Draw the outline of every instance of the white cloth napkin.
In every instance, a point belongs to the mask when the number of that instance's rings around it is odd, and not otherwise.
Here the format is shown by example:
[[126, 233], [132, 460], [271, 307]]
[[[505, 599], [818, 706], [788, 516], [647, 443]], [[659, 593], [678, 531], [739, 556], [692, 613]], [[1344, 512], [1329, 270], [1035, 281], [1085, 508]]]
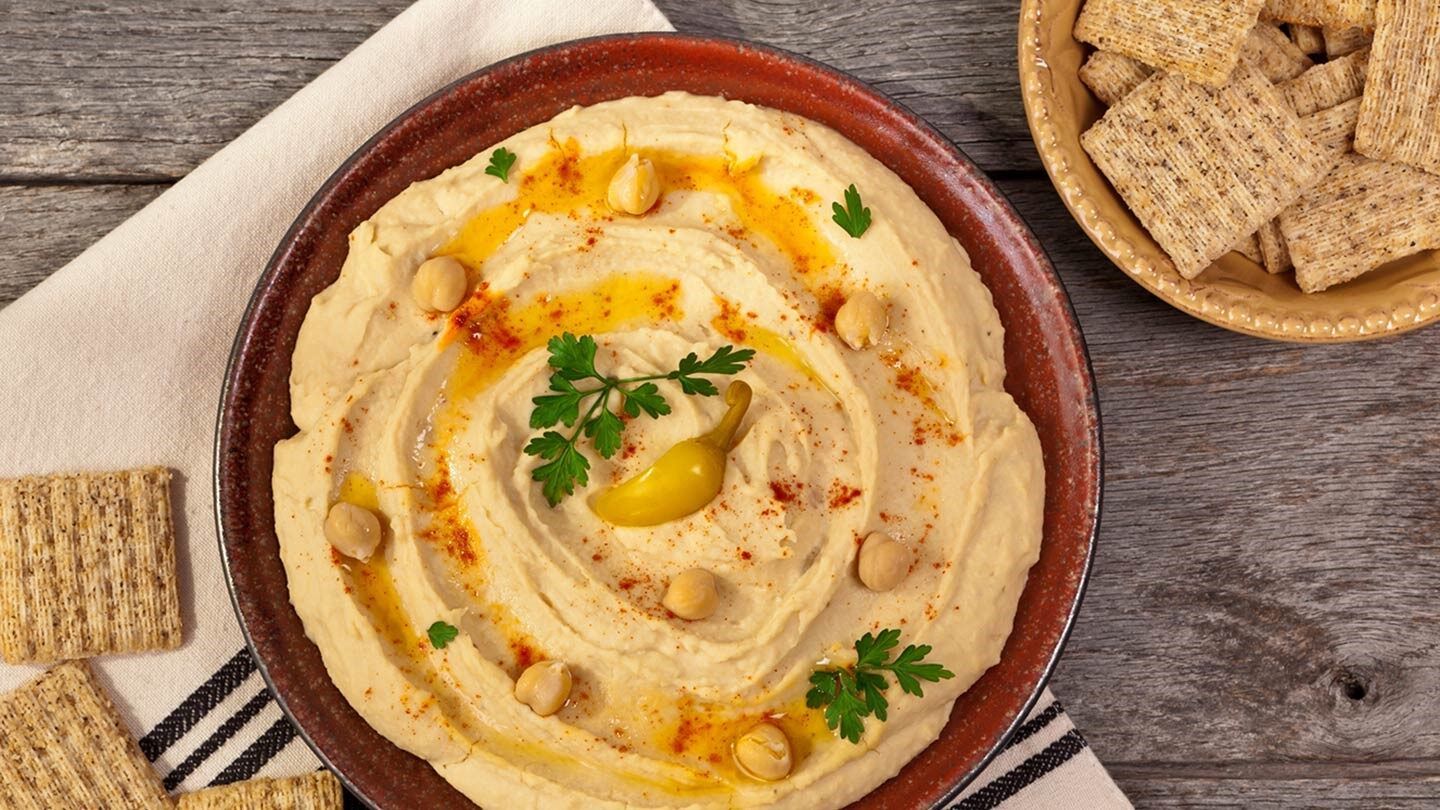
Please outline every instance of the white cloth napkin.
[[[613, 32], [671, 29], [667, 19], [646, 0], [589, 0], [582, 13], [568, 0], [421, 0], [138, 213], [0, 313], [0, 396], [4, 427], [0, 437], [0, 476], [160, 464], [178, 471], [175, 495], [185, 644], [171, 653], [97, 658], [93, 666], [169, 789], [188, 791], [258, 775], [293, 775], [320, 765], [281, 714], [246, 652], [225, 585], [214, 531], [210, 457], [219, 383], [241, 312], [269, 255], [305, 202], [342, 161], [379, 128], [413, 103], [472, 70], [523, 51], [568, 39]], [[1088, 750], [1024, 769], [1073, 728], [1056, 708], [1042, 730], [1005, 752], [961, 806], [994, 807], [1013, 793], [1021, 806], [1035, 806], [1028, 797], [1114, 794], [1116, 806], [1128, 806]], [[0, 692], [17, 686], [39, 669], [0, 665]], [[1068, 773], [1076, 785], [1054, 795], [1037, 787], [1015, 793], [1048, 770], [1043, 786]]]

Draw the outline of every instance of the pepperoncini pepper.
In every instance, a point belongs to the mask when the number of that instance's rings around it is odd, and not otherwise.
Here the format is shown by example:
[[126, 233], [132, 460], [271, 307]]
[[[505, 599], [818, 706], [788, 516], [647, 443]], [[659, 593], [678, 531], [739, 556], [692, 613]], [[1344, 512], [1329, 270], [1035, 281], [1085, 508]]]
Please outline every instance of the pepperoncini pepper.
[[726, 389], [725, 398], [728, 410], [712, 430], [698, 437], [682, 441], [668, 450], [648, 468], [630, 479], [605, 490], [592, 497], [590, 507], [600, 517], [613, 525], [635, 527], [656, 525], [684, 517], [701, 509], [716, 497], [722, 487], [728, 454], [739, 426], [752, 400], [752, 389], [743, 381], [732, 381]]

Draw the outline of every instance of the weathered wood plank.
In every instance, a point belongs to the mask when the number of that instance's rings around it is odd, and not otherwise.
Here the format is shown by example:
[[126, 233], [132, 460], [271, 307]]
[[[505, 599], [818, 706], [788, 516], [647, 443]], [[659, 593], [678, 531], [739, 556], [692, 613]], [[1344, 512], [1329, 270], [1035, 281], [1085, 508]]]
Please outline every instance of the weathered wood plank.
[[1313, 778], [1278, 782], [1237, 778], [1189, 779], [1129, 779], [1122, 774], [1117, 780], [1137, 807], [1231, 808], [1238, 810], [1278, 810], [1301, 807], [1319, 810], [1330, 808], [1337, 810], [1409, 810], [1435, 806], [1440, 787], [1435, 777], [1408, 779], [1375, 779], [1353, 780]]
[[[322, 71], [409, 4], [408, 0], [342, 0], [318, 6], [306, 0], [267, 0], [238, 4], [216, 0], [197, 0], [180, 8], [162, 0], [146, 0], [109, 8], [75, 0], [44, 2], [8, 2], [0, 35], [5, 70], [0, 73], [0, 179], [87, 178], [94, 180], [178, 178]], [[866, 0], [854, 4], [731, 2], [701, 4], [670, 0], [660, 3], [681, 30], [744, 36], [799, 51], [852, 71], [909, 104], [991, 169], [1038, 168], [1024, 125], [1013, 61], [1015, 30], [1014, 10], [998, 0]]]
[[154, 0], [112, 6], [74, 0], [6, 2], [0, 27], [0, 178], [176, 179], [235, 137], [410, 4], [408, 0], [335, 0], [318, 5], [308, 0], [270, 0], [241, 3], [205, 0], [183, 4]]
[[37, 187], [0, 186], [0, 309], [56, 270], [157, 196], [168, 186], [160, 185], [116, 185], [82, 186], [65, 185]]

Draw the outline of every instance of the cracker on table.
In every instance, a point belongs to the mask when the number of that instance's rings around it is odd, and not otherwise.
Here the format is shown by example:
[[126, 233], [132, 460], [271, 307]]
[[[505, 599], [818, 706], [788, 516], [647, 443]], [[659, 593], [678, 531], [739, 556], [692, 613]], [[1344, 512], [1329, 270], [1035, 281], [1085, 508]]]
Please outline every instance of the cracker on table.
[[85, 661], [61, 663], [0, 699], [0, 808], [167, 808], [171, 806], [159, 779], [137, 745], [127, 734], [108, 696], [100, 688]]
[[174, 648], [182, 642], [169, 485], [171, 472], [161, 467], [107, 473], [36, 476], [0, 481], [0, 607], [6, 619], [0, 623], [0, 653], [7, 662], [45, 662], [103, 654]]
[[1269, 274], [1277, 274], [1294, 269], [1285, 240], [1280, 231], [1277, 221], [1273, 219], [1260, 227], [1256, 234], [1262, 257], [1262, 265]]
[[1369, 67], [1355, 138], [1355, 149], [1368, 157], [1410, 165], [1440, 175], [1440, 0], [1381, 0], [1375, 42], [1371, 50]]
[[1266, 0], [1260, 13], [1264, 18], [1278, 21], [1339, 29], [1355, 27], [1374, 28], [1376, 0]]
[[1301, 117], [1301, 124], [1307, 138], [1318, 145], [1334, 150], [1338, 155], [1351, 151], [1361, 103], [1361, 99], [1355, 98], [1341, 104]]
[[1079, 70], [1079, 77], [1104, 105], [1112, 106], [1137, 87], [1153, 72], [1152, 68], [1126, 56], [1106, 51], [1097, 50], [1090, 54]]
[[1322, 29], [1322, 34], [1325, 44], [1325, 50], [1327, 57], [1333, 59], [1362, 49], [1371, 45], [1373, 40], [1373, 30], [1355, 27], [1344, 29]]
[[1385, 263], [1425, 250], [1440, 248], [1440, 177], [1403, 164], [1372, 160], [1353, 153], [1343, 157], [1338, 167], [1279, 216], [1279, 222], [1296, 268], [1296, 278], [1302, 290], [1311, 294], [1360, 276]]
[[1368, 50], [1362, 50], [1312, 68], [1294, 79], [1278, 84], [1279, 90], [1286, 101], [1297, 114], [1302, 117], [1360, 97], [1364, 89], [1370, 55]]
[[1081, 137], [1082, 145], [1151, 235], [1170, 256], [1181, 276], [1193, 279], [1214, 260], [1279, 213], [1330, 169], [1335, 156], [1307, 140], [1294, 113], [1287, 107], [1276, 90], [1255, 67], [1241, 63], [1230, 83], [1218, 91], [1192, 83], [1173, 73], [1156, 74], [1111, 109]]
[[1301, 51], [1279, 27], [1270, 22], [1259, 21], [1249, 33], [1242, 50], [1242, 58], [1257, 66], [1270, 82], [1279, 82], [1295, 78], [1314, 65], [1313, 61]]
[[1325, 53], [1325, 44], [1321, 27], [1295, 23], [1288, 25], [1289, 33], [1291, 40], [1301, 52], [1310, 55]]
[[1194, 81], [1213, 87], [1224, 86], [1238, 61], [1242, 45], [1255, 23], [1262, 0], [1100, 0], [1087, 0], [1075, 26], [1075, 37], [1100, 49], [1125, 55], [1158, 69], [1176, 72]]
[[342, 810], [343, 800], [340, 783], [330, 771], [319, 771], [297, 777], [282, 779], [255, 779], [207, 789], [178, 796], [177, 810]]

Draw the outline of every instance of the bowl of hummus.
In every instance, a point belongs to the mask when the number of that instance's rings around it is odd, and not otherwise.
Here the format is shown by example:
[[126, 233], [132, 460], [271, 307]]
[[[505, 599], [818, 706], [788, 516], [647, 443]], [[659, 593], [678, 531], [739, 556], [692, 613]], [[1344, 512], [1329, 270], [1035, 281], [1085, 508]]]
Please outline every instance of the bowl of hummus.
[[1002, 745], [1042, 689], [1079, 605], [1099, 513], [1099, 418], [1082, 339], [1054, 270], [1007, 202], [948, 141], [899, 106], [849, 77], [798, 57], [734, 41], [645, 34], [568, 43], [489, 67], [421, 102], [360, 149], [314, 197], [266, 269], [239, 332], [222, 399], [217, 445], [218, 523], [236, 608], [266, 678], [306, 741], [371, 805], [519, 807], [927, 807], [951, 799]]

